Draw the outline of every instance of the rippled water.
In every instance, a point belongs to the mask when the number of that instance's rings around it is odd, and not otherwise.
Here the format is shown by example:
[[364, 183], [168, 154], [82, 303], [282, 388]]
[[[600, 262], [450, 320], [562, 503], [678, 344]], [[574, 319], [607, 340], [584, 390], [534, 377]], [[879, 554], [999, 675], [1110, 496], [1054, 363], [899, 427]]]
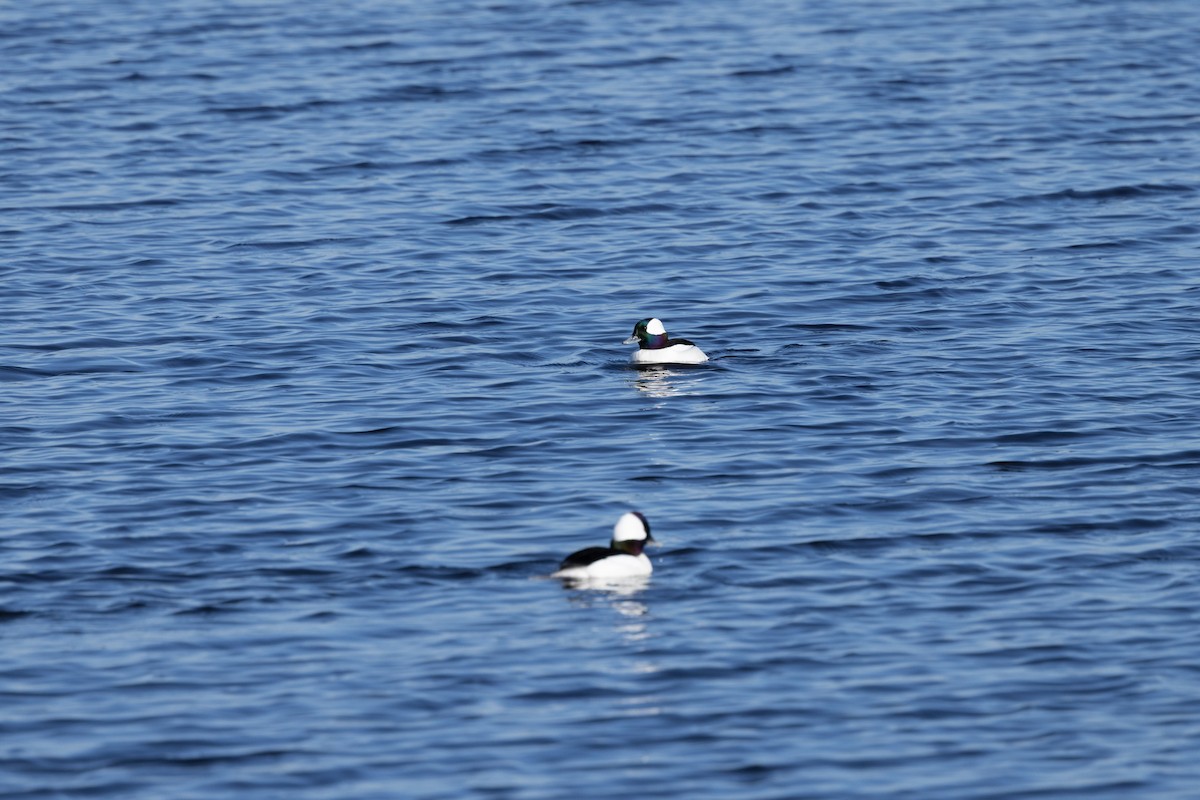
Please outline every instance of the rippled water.
[[[1192, 2], [746, 2], [194, 2], [8, 4], [0, 8], [1, 409], [0, 785], [6, 798], [619, 798], [1192, 798], [1200, 781], [1196, 632], [1200, 617], [1199, 81], [1200, 12]], [[567, 552], [606, 541], [612, 522], [629, 507], [646, 513], [660, 542], [650, 584], [624, 592], [572, 591], [544, 578]], [[621, 341], [648, 314], [715, 357], [703, 367], [633, 370]]]

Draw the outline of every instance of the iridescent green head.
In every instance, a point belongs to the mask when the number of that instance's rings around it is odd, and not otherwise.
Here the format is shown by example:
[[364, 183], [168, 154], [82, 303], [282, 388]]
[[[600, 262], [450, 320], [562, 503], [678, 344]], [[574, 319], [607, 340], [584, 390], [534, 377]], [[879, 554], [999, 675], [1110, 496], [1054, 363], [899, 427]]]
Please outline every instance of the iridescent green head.
[[658, 349], [668, 346], [668, 337], [662, 322], [656, 318], [645, 318], [637, 322], [634, 326], [632, 336], [623, 343], [628, 344], [637, 343], [641, 349]]
[[640, 555], [647, 543], [655, 541], [650, 532], [650, 525], [647, 519], [641, 512], [633, 511], [624, 514], [615, 524], [610, 548], [634, 555]]

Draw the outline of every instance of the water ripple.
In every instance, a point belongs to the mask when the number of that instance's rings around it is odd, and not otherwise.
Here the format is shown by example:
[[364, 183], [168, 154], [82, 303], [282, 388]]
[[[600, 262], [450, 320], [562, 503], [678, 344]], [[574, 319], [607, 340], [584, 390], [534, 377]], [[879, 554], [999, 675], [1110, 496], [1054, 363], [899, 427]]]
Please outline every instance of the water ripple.
[[[279, 797], [607, 797], [632, 793], [710, 798], [1191, 798], [1195, 791], [1194, 653], [1197, 501], [1196, 184], [1181, 156], [1195, 149], [1193, 3], [964, 4], [639, 2], [240, 4], [50, 2], [0, 10], [0, 50], [7, 66], [0, 197], [6, 335], [0, 343], [5, 416], [0, 429], [0, 631], [5, 797]], [[563, 587], [548, 578], [566, 552], [607, 542], [613, 518], [636, 507], [653, 521], [653, 579], [619, 593]], [[636, 320], [653, 314], [711, 354], [704, 366], [634, 369], [621, 343]]]

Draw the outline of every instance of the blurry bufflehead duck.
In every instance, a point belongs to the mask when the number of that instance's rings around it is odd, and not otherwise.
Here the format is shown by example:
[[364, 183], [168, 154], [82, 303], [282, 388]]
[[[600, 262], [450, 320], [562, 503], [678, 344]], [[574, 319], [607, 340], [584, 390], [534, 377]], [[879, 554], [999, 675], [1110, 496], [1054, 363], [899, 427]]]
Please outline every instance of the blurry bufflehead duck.
[[639, 349], [633, 353], [632, 360], [635, 364], [699, 364], [708, 360], [706, 354], [692, 342], [686, 339], [670, 339], [661, 321], [655, 317], [639, 320], [634, 326], [632, 336], [623, 342], [626, 344], [638, 343]]
[[614, 526], [612, 539], [608, 547], [589, 547], [569, 555], [551, 577], [575, 581], [606, 580], [643, 577], [650, 575], [652, 571], [651, 562], [643, 552], [646, 543], [655, 541], [651, 535], [648, 520], [639, 512], [634, 511], [623, 514]]

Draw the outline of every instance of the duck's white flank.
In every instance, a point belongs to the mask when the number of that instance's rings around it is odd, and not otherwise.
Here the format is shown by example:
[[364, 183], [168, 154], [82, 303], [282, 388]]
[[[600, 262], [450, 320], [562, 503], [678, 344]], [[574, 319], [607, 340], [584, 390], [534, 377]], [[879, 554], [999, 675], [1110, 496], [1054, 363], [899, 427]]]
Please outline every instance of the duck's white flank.
[[653, 350], [639, 349], [632, 354], [632, 362], [639, 364], [699, 364], [707, 361], [708, 357], [697, 345], [690, 345], [676, 344], [668, 347]]

